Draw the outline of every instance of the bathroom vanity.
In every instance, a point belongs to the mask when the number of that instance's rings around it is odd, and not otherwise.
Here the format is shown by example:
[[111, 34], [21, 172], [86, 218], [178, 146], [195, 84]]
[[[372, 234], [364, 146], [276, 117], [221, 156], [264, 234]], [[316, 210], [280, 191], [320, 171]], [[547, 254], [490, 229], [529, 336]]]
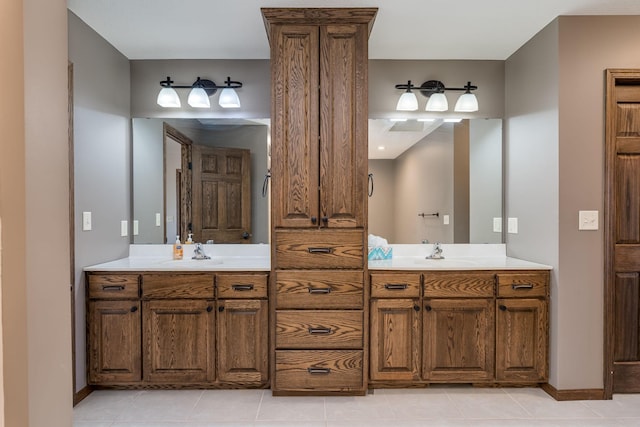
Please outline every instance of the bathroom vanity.
[[[273, 388], [272, 367], [279, 366], [282, 371], [280, 378], [302, 388], [323, 390], [350, 382], [355, 385], [364, 380], [369, 388], [423, 386], [435, 383], [470, 383], [480, 385], [534, 385], [548, 382], [548, 330], [549, 266], [506, 257], [504, 245], [443, 245], [444, 260], [425, 259], [433, 245], [393, 245], [394, 259], [368, 262], [368, 275], [347, 268], [340, 272], [308, 271], [301, 278], [298, 271], [279, 270], [273, 293], [269, 289], [270, 249], [269, 245], [204, 245], [212, 260], [191, 260], [187, 248], [184, 260], [171, 260], [171, 245], [132, 245], [127, 258], [87, 268], [88, 342], [88, 381], [91, 386], [122, 388]], [[369, 322], [364, 323], [361, 306], [369, 307]], [[280, 350], [270, 351], [269, 335], [276, 339], [270, 346]], [[269, 321], [269, 306], [273, 306], [275, 314]], [[365, 350], [370, 358], [361, 360]]]

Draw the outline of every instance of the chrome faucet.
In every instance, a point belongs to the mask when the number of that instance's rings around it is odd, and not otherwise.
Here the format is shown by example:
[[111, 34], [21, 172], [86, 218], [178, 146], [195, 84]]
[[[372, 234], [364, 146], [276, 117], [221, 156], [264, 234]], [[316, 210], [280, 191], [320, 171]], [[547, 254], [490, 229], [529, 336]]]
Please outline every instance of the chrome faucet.
[[194, 255], [191, 259], [198, 260], [203, 260], [210, 259], [210, 256], [206, 255], [206, 254], [201, 243], [196, 243], [195, 246], [194, 251]]
[[427, 259], [444, 259], [443, 252], [441, 245], [439, 242], [438, 242], [434, 244], [433, 252], [430, 255], [425, 258]]

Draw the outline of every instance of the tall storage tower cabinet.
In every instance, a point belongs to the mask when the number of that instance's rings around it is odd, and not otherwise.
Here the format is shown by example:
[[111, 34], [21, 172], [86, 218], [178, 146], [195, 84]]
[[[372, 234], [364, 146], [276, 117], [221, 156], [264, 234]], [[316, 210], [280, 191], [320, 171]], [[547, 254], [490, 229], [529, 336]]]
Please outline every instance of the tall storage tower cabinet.
[[377, 8], [339, 8], [317, 9], [293, 8], [262, 8], [271, 48], [272, 97], [271, 190], [271, 221], [272, 265], [271, 308], [272, 390], [275, 395], [298, 394], [364, 394], [367, 388], [368, 322], [367, 249], [367, 140], [368, 40]]

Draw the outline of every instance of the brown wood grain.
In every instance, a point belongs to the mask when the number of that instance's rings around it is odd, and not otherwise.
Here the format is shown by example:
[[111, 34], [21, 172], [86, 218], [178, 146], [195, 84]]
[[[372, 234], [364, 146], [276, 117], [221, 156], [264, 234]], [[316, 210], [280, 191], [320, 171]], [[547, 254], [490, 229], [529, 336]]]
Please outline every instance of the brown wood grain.
[[93, 299], [136, 299], [139, 295], [139, 274], [97, 274], [91, 273], [87, 275], [88, 281], [88, 298]]
[[364, 265], [364, 259], [363, 234], [362, 230], [297, 230], [293, 231], [287, 230], [279, 230], [274, 234], [275, 256], [275, 268], [280, 269], [362, 269]]
[[419, 299], [375, 299], [371, 301], [370, 344], [370, 379], [376, 381], [381, 380], [396, 381], [419, 380], [421, 364], [421, 308]]
[[275, 303], [277, 309], [362, 309], [364, 302], [364, 275], [362, 271], [315, 271], [287, 270], [275, 272], [276, 286]]
[[88, 306], [88, 384], [112, 384], [122, 382], [139, 382], [142, 376], [141, 353], [141, 313], [139, 301], [114, 300], [91, 300]]
[[217, 327], [218, 347], [218, 377], [219, 381], [246, 383], [265, 383], [268, 378], [268, 336], [265, 332], [268, 326], [268, 302], [264, 300], [220, 300], [217, 305], [218, 309]]
[[[283, 349], [336, 349], [351, 349], [363, 347], [363, 314], [361, 310], [346, 311], [336, 310], [278, 310], [276, 314], [275, 324], [276, 332], [276, 347]], [[326, 330], [326, 333], [314, 333], [310, 330]]]
[[144, 381], [149, 382], [159, 382], [172, 383], [206, 381], [213, 381], [215, 377], [215, 301], [187, 299], [181, 300], [152, 300], [143, 302], [143, 369]]
[[494, 347], [495, 343], [494, 316], [494, 303], [492, 299], [426, 299], [422, 302], [424, 306], [423, 317], [423, 378], [427, 380], [455, 382], [485, 382], [492, 381], [494, 377]]
[[[325, 392], [329, 391], [350, 392], [362, 389], [363, 377], [363, 350], [277, 350], [275, 356], [275, 370], [276, 374], [274, 388], [280, 391], [284, 390], [293, 391], [320, 391]], [[329, 369], [328, 373], [309, 373], [310, 368]]]
[[536, 297], [546, 297], [549, 292], [549, 274], [546, 272], [522, 273], [524, 272], [506, 273], [500, 273], [496, 275], [498, 285], [497, 292], [497, 297], [521, 297], [525, 298]]
[[495, 273], [491, 272], [426, 272], [424, 275], [424, 297], [493, 297], [495, 294]]
[[544, 382], [548, 379], [548, 327], [547, 304], [545, 300], [521, 298], [523, 299], [498, 299], [496, 313], [496, 380], [501, 381], [524, 383], [529, 382], [535, 383]]
[[379, 273], [375, 272], [370, 274], [371, 292], [371, 298], [417, 298], [421, 296], [421, 273], [406, 273], [402, 272], [384, 273]]
[[239, 298], [246, 299], [267, 298], [267, 283], [268, 275], [265, 273], [216, 273], [216, 290], [218, 298], [229, 298], [234, 299]]
[[168, 273], [154, 274], [148, 273], [142, 275], [142, 299], [158, 299], [197, 298], [212, 299], [214, 296], [214, 274], [202, 274]]
[[616, 276], [614, 301], [615, 305], [615, 318], [614, 318], [616, 334], [614, 342], [614, 352], [613, 356], [615, 362], [636, 361], [640, 358], [640, 325], [637, 323], [640, 318], [640, 273], [617, 273]]

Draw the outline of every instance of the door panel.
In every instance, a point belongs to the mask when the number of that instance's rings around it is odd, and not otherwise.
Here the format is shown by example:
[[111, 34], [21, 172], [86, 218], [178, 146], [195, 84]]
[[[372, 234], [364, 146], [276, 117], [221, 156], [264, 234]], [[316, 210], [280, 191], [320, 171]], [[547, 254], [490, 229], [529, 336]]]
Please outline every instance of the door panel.
[[607, 70], [605, 188], [605, 352], [605, 396], [610, 398], [613, 392], [640, 392], [640, 227], [640, 70]]
[[250, 239], [244, 237], [251, 234], [250, 158], [250, 151], [245, 149], [216, 148], [193, 145], [193, 219], [192, 226], [194, 241], [203, 243], [210, 239], [217, 243], [249, 243]]

